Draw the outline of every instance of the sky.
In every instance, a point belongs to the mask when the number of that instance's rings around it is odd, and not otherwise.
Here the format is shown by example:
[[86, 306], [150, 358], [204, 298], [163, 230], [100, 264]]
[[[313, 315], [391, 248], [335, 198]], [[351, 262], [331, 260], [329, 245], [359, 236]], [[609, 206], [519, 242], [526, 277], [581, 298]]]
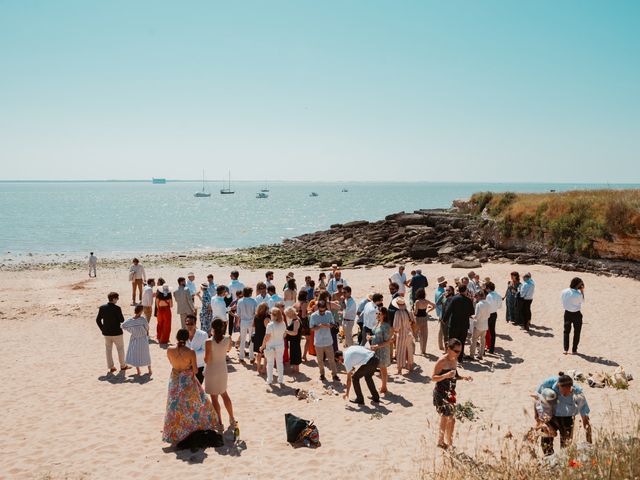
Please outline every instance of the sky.
[[292, 180], [518, 182], [640, 182], [640, 1], [542, 0], [529, 1], [465, 0], [185, 1], [0, 0], [0, 180], [200, 178], [203, 168], [211, 181], [231, 174], [237, 180]]

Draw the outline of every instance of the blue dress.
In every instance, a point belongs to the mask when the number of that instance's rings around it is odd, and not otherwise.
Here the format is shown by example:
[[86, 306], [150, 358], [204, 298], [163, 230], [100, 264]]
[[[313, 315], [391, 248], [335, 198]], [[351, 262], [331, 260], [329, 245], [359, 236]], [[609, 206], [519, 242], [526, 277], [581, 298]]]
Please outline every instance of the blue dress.
[[[387, 323], [383, 323], [375, 327], [372, 331], [374, 337], [371, 342], [372, 346], [386, 342], [391, 338], [392, 332], [391, 326]], [[390, 346], [388, 345], [375, 351], [375, 355], [379, 360], [379, 367], [388, 367], [391, 363], [391, 355]]]
[[209, 308], [211, 303], [211, 295], [208, 289], [202, 291], [202, 308], [200, 313], [200, 317], [201, 329], [209, 334], [211, 327], [213, 316], [213, 311]]

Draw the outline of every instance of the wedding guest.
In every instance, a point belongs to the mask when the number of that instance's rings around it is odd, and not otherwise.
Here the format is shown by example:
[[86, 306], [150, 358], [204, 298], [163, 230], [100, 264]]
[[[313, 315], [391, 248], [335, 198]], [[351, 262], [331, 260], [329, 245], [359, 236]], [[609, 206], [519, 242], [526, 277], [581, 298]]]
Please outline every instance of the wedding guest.
[[195, 377], [195, 373], [198, 369], [197, 364], [196, 353], [189, 349], [186, 345], [190, 333], [185, 329], [180, 329], [176, 334], [177, 346], [167, 348], [167, 356], [172, 366], [171, 375], [169, 381], [168, 392], [162, 439], [166, 442], [176, 445], [195, 431], [204, 430], [212, 430], [218, 422], [211, 400]]
[[205, 348], [205, 343], [208, 338], [208, 334], [202, 330], [196, 328], [196, 315], [187, 315], [185, 322], [189, 335], [186, 346], [196, 353], [197, 367], [196, 377], [201, 384], [203, 383], [204, 379], [203, 372], [205, 364], [204, 360]]
[[[245, 347], [247, 344], [247, 337], [249, 337], [249, 346], [251, 342], [250, 338], [252, 334], [254, 321], [258, 305], [255, 299], [252, 298], [253, 290], [251, 287], [245, 287], [242, 292], [242, 298], [239, 298], [236, 307], [236, 326], [239, 327], [240, 333], [240, 349], [239, 358], [241, 362], [245, 360]], [[254, 354], [253, 349], [250, 349], [249, 354], [249, 358], [253, 364], [254, 358]]]
[[211, 298], [210, 305], [211, 312], [211, 316], [213, 319], [218, 318], [222, 319], [226, 324], [227, 320], [228, 311], [227, 298], [227, 289], [225, 285], [220, 285], [216, 287], [215, 296]]
[[256, 294], [255, 299], [258, 305], [262, 303], [267, 303], [268, 305], [269, 297], [269, 296], [267, 292], [267, 287], [265, 283], [263, 282], [258, 282], [256, 286]]
[[137, 305], [134, 310], [134, 316], [122, 323], [122, 329], [130, 333], [130, 338], [126, 356], [126, 364], [136, 367], [137, 375], [141, 375], [140, 367], [148, 366], [148, 375], [152, 376], [151, 362], [149, 346], [149, 326], [146, 318], [142, 316], [144, 306]]
[[391, 363], [391, 349], [390, 347], [394, 337], [389, 315], [388, 310], [384, 307], [380, 307], [376, 315], [377, 323], [368, 339], [372, 347], [374, 347], [375, 353], [380, 361], [379, 366], [382, 381], [380, 391], [381, 394], [387, 393], [388, 368]]
[[426, 293], [424, 288], [421, 288], [416, 291], [416, 295], [414, 299], [413, 310], [413, 314], [415, 317], [419, 339], [421, 355], [426, 355], [426, 349], [428, 337], [428, 312], [433, 310], [435, 308], [435, 304], [426, 299]]
[[210, 298], [212, 298], [216, 295], [217, 287], [216, 283], [214, 281], [214, 275], [212, 274], [208, 274], [207, 277], [207, 283], [208, 287], [207, 287], [209, 292]]
[[132, 285], [132, 301], [131, 306], [134, 306], [136, 303], [136, 291], [139, 290], [140, 302], [142, 299], [142, 294], [143, 284], [146, 280], [146, 275], [144, 267], [140, 263], [138, 258], [134, 258], [130, 267], [129, 272], [129, 279]]
[[272, 271], [267, 271], [265, 274], [265, 283], [267, 287], [274, 285], [273, 283], [274, 277], [274, 272]]
[[275, 306], [271, 311], [271, 319], [266, 328], [265, 336], [262, 343], [261, 350], [265, 357], [267, 372], [267, 385], [273, 384], [273, 373], [274, 359], [277, 367], [278, 381], [280, 385], [284, 385], [284, 339], [286, 327], [281, 310]]
[[387, 308], [388, 313], [389, 317], [388, 322], [389, 324], [393, 324], [394, 315], [397, 309], [393, 304], [394, 299], [399, 296], [399, 286], [396, 282], [392, 282], [388, 285], [390, 296], [390, 302]]
[[416, 294], [418, 289], [422, 288], [426, 289], [428, 286], [428, 281], [427, 277], [423, 275], [421, 269], [416, 269], [416, 272], [409, 282], [409, 286], [411, 289], [412, 298], [416, 299]]
[[266, 327], [270, 320], [269, 313], [269, 308], [267, 303], [262, 303], [257, 306], [253, 324], [254, 333], [253, 344], [253, 350], [256, 361], [257, 371], [258, 375], [265, 373], [264, 365], [262, 365], [263, 354], [260, 348], [263, 343], [264, 337], [266, 333]]
[[476, 301], [470, 349], [470, 358], [475, 356], [478, 340], [480, 343], [480, 350], [478, 359], [482, 360], [485, 352], [486, 344], [486, 334], [488, 327], [488, 322], [491, 311], [491, 307], [490, 303], [486, 301], [485, 295], [483, 291], [480, 289], [476, 295]]
[[327, 288], [326, 277], [327, 277], [325, 273], [323, 272], [322, 271], [319, 275], [318, 282], [318, 288], [321, 289], [325, 289]]
[[390, 284], [395, 282], [398, 286], [398, 292], [399, 296], [405, 297], [405, 295], [407, 284], [407, 277], [405, 273], [404, 274], [405, 269], [405, 265], [398, 266], [398, 271], [394, 272], [388, 280]]
[[345, 347], [353, 346], [353, 329], [357, 313], [357, 305], [352, 296], [352, 291], [351, 287], [347, 286], [343, 288], [342, 303], [341, 305], [342, 309], [342, 323], [344, 334], [344, 343]]
[[518, 291], [521, 285], [519, 272], [515, 272], [511, 272], [510, 277], [505, 294], [503, 298], [506, 304], [506, 321], [515, 324], [520, 324], [520, 316], [518, 310]]
[[285, 338], [288, 342], [289, 358], [289, 362], [292, 368], [293, 373], [299, 373], [299, 366], [302, 360], [301, 355], [301, 323], [295, 308], [290, 307], [285, 310], [285, 316], [287, 323], [285, 334]]
[[235, 421], [232, 403], [227, 390], [228, 369], [227, 368], [226, 356], [231, 347], [231, 338], [226, 335], [226, 323], [220, 318], [215, 318], [212, 324], [212, 329], [213, 333], [212, 338], [206, 340], [205, 345], [204, 361], [205, 365], [204, 376], [204, 386], [205, 392], [211, 395], [212, 402], [215, 415], [218, 420], [217, 427], [220, 431], [223, 429], [221, 411], [218, 397], [222, 396], [223, 402], [228, 414], [231, 427], [235, 427]]
[[432, 381], [436, 383], [433, 392], [433, 402], [437, 412], [440, 416], [440, 422], [437, 446], [441, 448], [446, 449], [452, 446], [455, 423], [456, 391], [456, 381], [460, 380], [473, 381], [471, 376], [464, 377], [459, 375], [457, 371], [458, 359], [462, 354], [462, 343], [456, 338], [450, 338], [447, 343], [446, 348], [446, 352], [435, 364], [432, 376]]
[[187, 316], [191, 315], [195, 316], [195, 309], [191, 292], [186, 286], [186, 279], [182, 277], [177, 278], [178, 288], [172, 293], [177, 307], [177, 313], [180, 317], [182, 329], [186, 327], [185, 321]]
[[154, 299], [155, 295], [154, 289], [155, 285], [155, 281], [153, 278], [149, 278], [143, 288], [141, 302], [143, 309], [143, 314], [149, 324], [153, 313], [153, 308], [155, 301]]
[[286, 288], [284, 289], [283, 296], [283, 300], [285, 308], [289, 308], [295, 304], [297, 297], [297, 289], [296, 282], [294, 278], [290, 278], [287, 282]]
[[502, 298], [495, 290], [495, 284], [489, 280], [485, 285], [487, 293], [486, 299], [490, 306], [490, 315], [488, 321], [488, 328], [490, 336], [489, 346], [488, 350], [490, 354], [494, 354], [496, 341], [496, 332], [497, 312], [502, 306]]
[[94, 279], [97, 275], [97, 258], [94, 254], [94, 252], [90, 252], [90, 255], [88, 260], [89, 272], [89, 278], [94, 277]]
[[245, 287], [243, 283], [239, 279], [240, 273], [236, 270], [230, 271], [230, 282], [228, 286], [228, 290], [232, 300], [237, 300], [237, 292], [242, 291]]
[[111, 291], [108, 295], [108, 303], [100, 306], [96, 318], [96, 322], [104, 337], [107, 365], [110, 373], [116, 371], [112, 354], [114, 344], [117, 351], [121, 371], [125, 371], [126, 369], [130, 368], [125, 362], [123, 335], [121, 324], [125, 321], [121, 309], [117, 304], [119, 298], [119, 294]]
[[160, 278], [157, 283], [162, 286], [162, 290], [158, 289], [156, 293], [157, 325], [157, 340], [160, 345], [165, 345], [169, 343], [171, 331], [172, 317], [173, 298], [168, 285]]
[[271, 309], [275, 307], [276, 303], [280, 302], [284, 302], [283, 298], [276, 294], [276, 287], [273, 285], [267, 287], [267, 291], [269, 298], [268, 303], [269, 309]]
[[328, 310], [327, 302], [320, 299], [317, 303], [317, 311], [312, 314], [310, 318], [310, 326], [314, 333], [314, 343], [320, 375], [320, 380], [324, 381], [326, 379], [324, 369], [324, 362], [327, 362], [332, 373], [332, 380], [339, 381], [336, 368], [331, 330], [334, 320], [332, 315]]
[[200, 322], [200, 326], [201, 330], [205, 332], [209, 337], [211, 334], [211, 329], [213, 318], [213, 311], [211, 305], [211, 298], [208, 283], [201, 283], [201, 293], [200, 297], [201, 301]]
[[448, 325], [448, 335], [449, 339], [457, 338], [461, 344], [459, 361], [462, 361], [464, 357], [464, 345], [470, 325], [470, 318], [475, 312], [473, 302], [467, 295], [467, 288], [462, 282], [458, 289], [458, 293], [451, 299], [450, 303], [445, 310], [444, 319]]
[[573, 335], [572, 350], [573, 355], [577, 353], [580, 340], [583, 318], [581, 311], [582, 306], [585, 300], [584, 293], [584, 283], [581, 278], [576, 277], [571, 280], [569, 288], [562, 291], [561, 298], [564, 310], [564, 329], [563, 333], [564, 355], [568, 354], [572, 326], [574, 331]]
[[345, 400], [349, 398], [349, 394], [352, 382], [356, 396], [352, 402], [361, 405], [365, 403], [360, 384], [360, 379], [364, 378], [370, 393], [372, 402], [378, 403], [380, 400], [373, 378], [379, 363], [379, 359], [375, 354], [375, 345], [369, 349], [356, 344], [347, 348], [342, 352], [336, 352], [336, 361], [344, 364], [347, 374], [346, 388], [343, 397]]
[[438, 342], [440, 350], [446, 353], [446, 344], [449, 338], [448, 333], [448, 321], [446, 318], [446, 313], [447, 309], [450, 305], [451, 301], [455, 295], [455, 291], [454, 286], [450, 285], [445, 288], [444, 296], [441, 300], [442, 310], [442, 316], [439, 322], [439, 331]]
[[361, 345], [365, 345], [371, 335], [373, 335], [373, 330], [378, 323], [378, 313], [383, 303], [383, 295], [378, 293], [371, 294], [370, 301], [365, 306], [362, 314], [363, 322], [363, 331]]
[[465, 282], [469, 296], [473, 299], [478, 292], [480, 288], [479, 284], [476, 279], [476, 275], [474, 271], [470, 271], [467, 276]]
[[343, 288], [348, 285], [347, 281], [342, 278], [342, 272], [339, 270], [335, 270], [333, 273], [333, 277], [329, 280], [326, 289], [332, 296], [338, 291], [338, 287], [341, 286]]
[[526, 273], [523, 277], [524, 282], [519, 286], [518, 296], [520, 300], [520, 308], [521, 322], [524, 329], [528, 331], [530, 328], [531, 316], [532, 318], [531, 309], [531, 305], [533, 300], [535, 288], [535, 283], [532, 278], [531, 273]]
[[197, 309], [195, 306], [195, 296], [200, 297], [200, 292], [196, 283], [195, 282], [195, 275], [192, 271], [187, 274], [187, 279], [185, 283], [187, 288], [192, 296], [192, 302], [194, 305], [194, 314], [197, 319], [198, 315]]
[[293, 307], [296, 311], [300, 322], [300, 332], [305, 341], [304, 349], [302, 355], [302, 361], [306, 362], [310, 346], [310, 336], [311, 332], [309, 324], [308, 309], [308, 290], [303, 289], [298, 294], [297, 301]]
[[413, 370], [413, 359], [415, 348], [415, 339], [413, 335], [413, 328], [415, 321], [412, 315], [406, 308], [406, 300], [402, 297], [397, 297], [394, 302], [397, 309], [394, 317], [394, 321], [392, 325], [395, 337], [397, 374], [401, 376], [403, 368], [410, 372]]

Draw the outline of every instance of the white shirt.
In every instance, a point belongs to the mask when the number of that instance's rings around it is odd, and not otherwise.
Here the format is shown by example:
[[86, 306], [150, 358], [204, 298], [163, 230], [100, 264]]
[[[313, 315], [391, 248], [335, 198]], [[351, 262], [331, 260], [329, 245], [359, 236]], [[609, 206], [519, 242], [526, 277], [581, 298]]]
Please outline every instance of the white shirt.
[[353, 297], [349, 297], [345, 302], [345, 308], [343, 311], [343, 319], [346, 320], [352, 321], [356, 319], [357, 311], [357, 304]]
[[90, 255], [89, 258], [89, 265], [94, 266], [98, 265], [97, 264], [97, 257], [94, 255]]
[[280, 322], [276, 322], [270, 321], [266, 328], [266, 335], [271, 335], [268, 342], [265, 346], [265, 350], [270, 349], [274, 349], [278, 347], [284, 347], [284, 333], [286, 329], [286, 325], [284, 321]]
[[491, 314], [496, 313], [501, 308], [502, 304], [502, 297], [497, 292], [493, 291], [492, 291], [487, 294], [486, 300], [490, 305], [490, 312]]
[[363, 319], [363, 325], [369, 329], [373, 329], [376, 325], [378, 323], [377, 318], [378, 306], [374, 302], [370, 301], [371, 302], [367, 303], [363, 311], [362, 317]]
[[255, 299], [258, 305], [259, 305], [262, 303], [267, 303], [268, 305], [269, 299], [268, 293], [263, 296], [261, 295], [256, 295]]
[[394, 282], [398, 284], [399, 288], [398, 292], [401, 293], [405, 293], [406, 291], [406, 285], [405, 283], [407, 280], [406, 274], [403, 271], [402, 276], [399, 272], [395, 272], [390, 278], [391, 282]]
[[353, 345], [344, 350], [343, 355], [344, 365], [348, 374], [350, 372], [354, 369], [366, 364], [375, 354], [373, 351], [366, 348], [358, 345]]
[[208, 334], [202, 330], [196, 329], [194, 334], [193, 339], [187, 341], [186, 346], [191, 349], [196, 353], [197, 365], [198, 367], [202, 367], [206, 364], [204, 363], [205, 349], [205, 343], [208, 338]]
[[229, 292], [233, 300], [237, 300], [237, 291], [240, 291], [244, 289], [244, 284], [238, 280], [236, 278], [235, 280], [231, 280], [228, 287]]
[[197, 291], [197, 287], [196, 284], [192, 281], [188, 279], [186, 282], [186, 285], [192, 295], [196, 295]]
[[135, 265], [132, 264], [129, 271], [133, 273], [133, 279], [136, 280], [142, 279], [146, 281], [146, 275], [144, 267], [141, 264]]
[[224, 298], [216, 295], [217, 296], [212, 297], [210, 305], [212, 310], [212, 319], [219, 318], [223, 320], [223, 321], [227, 321], [227, 312], [228, 310]]
[[473, 296], [478, 293], [478, 292], [480, 288], [478, 284], [473, 280], [470, 280], [468, 284], [467, 289], [470, 293]]
[[565, 310], [571, 312], [577, 312], [581, 310], [581, 307], [585, 300], [583, 295], [580, 291], [575, 289], [568, 288], [562, 291], [561, 296], [562, 303]]
[[148, 285], [143, 286], [142, 301], [142, 306], [145, 307], [152, 307], [153, 305], [153, 288]]
[[474, 329], [482, 331], [488, 329], [488, 320], [490, 313], [491, 305], [486, 300], [482, 300], [476, 303], [475, 310], [475, 318]]

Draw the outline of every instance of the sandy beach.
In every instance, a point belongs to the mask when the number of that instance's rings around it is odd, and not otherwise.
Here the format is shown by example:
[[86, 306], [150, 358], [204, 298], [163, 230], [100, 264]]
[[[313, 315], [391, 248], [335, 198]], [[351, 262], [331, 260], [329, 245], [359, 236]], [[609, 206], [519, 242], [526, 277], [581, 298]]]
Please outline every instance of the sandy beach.
[[[132, 313], [126, 269], [98, 269], [98, 279], [88, 279], [86, 271], [54, 268], [44, 271], [0, 272], [0, 332], [3, 350], [0, 429], [0, 478], [210, 478], [214, 475], [229, 478], [320, 478], [357, 471], [363, 478], [417, 478], [421, 467], [432, 468], [441, 452], [435, 448], [438, 417], [432, 403], [430, 375], [438, 352], [436, 322], [431, 322], [427, 357], [416, 356], [417, 370], [399, 377], [391, 366], [389, 391], [379, 406], [356, 407], [338, 396], [324, 395], [315, 361], [302, 365], [300, 382], [286, 374], [286, 388], [268, 394], [266, 385], [253, 368], [239, 363], [234, 349], [231, 353], [229, 391], [240, 426], [240, 441], [232, 446], [232, 433], [225, 432], [226, 447], [199, 452], [176, 451], [160, 441], [170, 368], [164, 349], [151, 345], [154, 376], [142, 382], [136, 376], [106, 375], [103, 339], [94, 321], [97, 310], [111, 290], [121, 293], [120, 304], [127, 319]], [[457, 423], [455, 445], [469, 454], [485, 449], [497, 450], [509, 432], [518, 438], [532, 425], [530, 392], [545, 378], [562, 370], [577, 368], [583, 372], [612, 371], [620, 364], [630, 373], [640, 377], [638, 350], [640, 331], [632, 326], [640, 306], [637, 280], [580, 274], [586, 285], [585, 321], [579, 356], [562, 355], [562, 307], [558, 296], [575, 274], [541, 266], [487, 264], [475, 271], [493, 280], [503, 294], [510, 270], [531, 271], [537, 284], [531, 334], [504, 322], [504, 308], [499, 312], [497, 357], [465, 365], [465, 374], [474, 375], [473, 383], [461, 382], [458, 391], [458, 402], [470, 400], [482, 409], [478, 422]], [[612, 411], [626, 412], [640, 400], [635, 380], [627, 390], [585, 388], [596, 433]], [[318, 450], [292, 448], [286, 441], [283, 415], [289, 412], [317, 423], [322, 444]], [[382, 291], [388, 304], [387, 279], [393, 271], [378, 267], [343, 271], [358, 300], [370, 291]], [[175, 289], [175, 279], [192, 269], [200, 282], [211, 271], [217, 283], [227, 283], [230, 269], [195, 262], [179, 267], [147, 267], [148, 277], [164, 277]], [[467, 273], [444, 264], [421, 265], [430, 282], [427, 298], [433, 298], [436, 277], [443, 274], [449, 280]], [[321, 400], [314, 403], [296, 400], [295, 387], [313, 390]], [[241, 281], [253, 286], [264, 277], [264, 271], [241, 270]], [[296, 279], [308, 274], [317, 279], [318, 270], [295, 269]], [[284, 270], [275, 272], [276, 286], [284, 283]], [[172, 339], [180, 321], [173, 315]], [[585, 437], [581, 426], [577, 435]]]

